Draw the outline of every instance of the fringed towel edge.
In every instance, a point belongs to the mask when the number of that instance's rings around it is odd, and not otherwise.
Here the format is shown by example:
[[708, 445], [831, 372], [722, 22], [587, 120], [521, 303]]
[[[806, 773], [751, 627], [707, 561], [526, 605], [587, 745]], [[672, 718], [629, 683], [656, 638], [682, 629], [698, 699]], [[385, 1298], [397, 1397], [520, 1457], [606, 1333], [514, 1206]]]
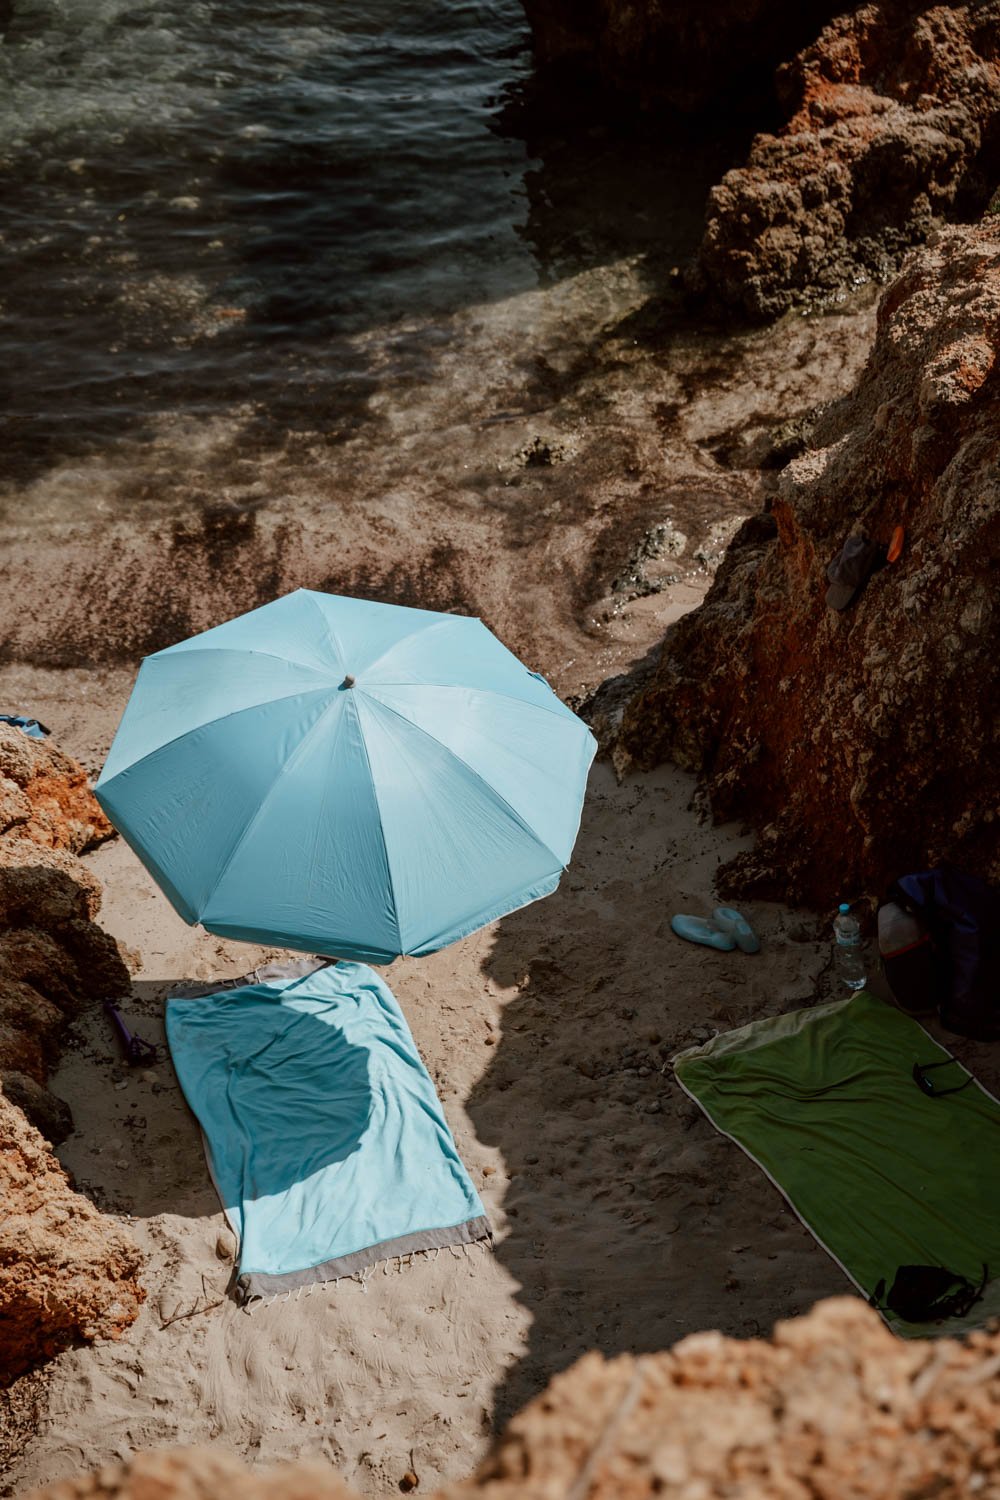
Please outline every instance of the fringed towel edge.
[[238, 1275], [234, 1288], [236, 1299], [241, 1305], [317, 1284], [359, 1275], [383, 1261], [420, 1252], [476, 1243], [485, 1240], [492, 1244], [492, 1232], [488, 1219], [483, 1215], [450, 1227], [418, 1231], [378, 1243], [347, 1255], [328, 1260], [312, 1267], [285, 1273], [248, 1272]]

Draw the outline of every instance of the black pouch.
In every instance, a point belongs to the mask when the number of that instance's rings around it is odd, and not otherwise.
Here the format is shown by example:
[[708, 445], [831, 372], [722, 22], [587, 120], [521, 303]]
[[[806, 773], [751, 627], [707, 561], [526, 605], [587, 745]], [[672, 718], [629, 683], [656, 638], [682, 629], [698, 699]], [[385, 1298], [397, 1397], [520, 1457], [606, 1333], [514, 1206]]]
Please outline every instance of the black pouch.
[[904, 1265], [899, 1267], [887, 1296], [885, 1292], [885, 1279], [880, 1280], [869, 1302], [874, 1307], [881, 1308], [884, 1296], [886, 1308], [908, 1322], [917, 1323], [964, 1317], [982, 1297], [989, 1276], [987, 1264], [983, 1262], [983, 1275], [978, 1287], [962, 1274], [953, 1272], [941, 1266]]

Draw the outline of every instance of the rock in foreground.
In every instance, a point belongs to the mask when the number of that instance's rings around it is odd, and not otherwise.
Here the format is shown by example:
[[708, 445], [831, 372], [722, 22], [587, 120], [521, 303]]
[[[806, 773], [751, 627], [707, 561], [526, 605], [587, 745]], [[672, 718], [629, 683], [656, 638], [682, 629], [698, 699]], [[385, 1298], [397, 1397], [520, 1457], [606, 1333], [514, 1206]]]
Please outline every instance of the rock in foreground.
[[91, 791], [83, 768], [51, 743], [31, 740], [17, 729], [0, 724], [0, 1086], [52, 1143], [59, 1143], [73, 1126], [67, 1106], [46, 1089], [47, 1073], [56, 1060], [61, 1032], [84, 1003], [129, 992], [130, 978], [115, 941], [94, 922], [102, 899], [99, 884], [75, 855], [114, 833]]
[[798, 302], [887, 274], [906, 248], [924, 239], [939, 218], [977, 217], [1000, 180], [1000, 2], [973, 0], [963, 6], [914, 4], [914, 0], [882, 0], [835, 19], [812, 45], [778, 71], [778, 85], [788, 120], [778, 134], [757, 136], [745, 166], [730, 171], [710, 195], [697, 281], [717, 301], [754, 319], [773, 317]]
[[[588, 1354], [513, 1420], [474, 1479], [439, 1491], [438, 1500], [643, 1500], [655, 1496], [691, 1500], [804, 1500], [805, 1496], [847, 1500], [902, 1495], [954, 1500], [974, 1493], [995, 1497], [1000, 1483], [1000, 1335], [975, 1334], [965, 1343], [896, 1340], [862, 1301], [848, 1297], [819, 1304], [808, 1316], [777, 1325], [773, 1341], [742, 1342], [711, 1332], [686, 1338], [670, 1353], [606, 1360]], [[35, 1492], [46, 1500], [136, 1500], [153, 1495], [159, 1500], [348, 1500], [349, 1493], [329, 1471], [293, 1466], [250, 1473], [215, 1449], [141, 1454], [128, 1463]]]
[[[1000, 880], [1000, 695], [1000, 380], [1000, 218], [976, 228], [943, 230], [926, 249], [913, 253], [880, 304], [875, 345], [856, 390], [821, 419], [809, 450], [780, 471], [770, 513], [753, 517], [736, 536], [703, 605], [673, 626], [649, 675], [626, 702], [613, 751], [618, 760], [648, 766], [666, 757], [702, 774], [717, 818], [744, 818], [760, 832], [757, 848], [722, 871], [721, 889], [820, 905], [883, 888], [894, 876], [950, 858], [992, 881]], [[851, 531], [888, 541], [899, 525], [906, 528], [902, 557], [873, 575], [858, 599], [841, 614], [825, 605], [826, 567]]]
[[135, 1320], [144, 1294], [137, 1281], [142, 1258], [130, 1238], [73, 1189], [45, 1141], [12, 1103], [0, 1093], [0, 1386], [34, 1364], [79, 1341], [118, 1337]]
[[114, 940], [95, 923], [101, 896], [99, 883], [76, 855], [112, 833], [79, 765], [50, 743], [33, 741], [14, 728], [0, 724], [0, 1385], [71, 1343], [117, 1335], [135, 1319], [143, 1294], [137, 1283], [140, 1254], [127, 1236], [73, 1190], [47, 1143], [61, 1140], [73, 1126], [68, 1108], [45, 1084], [65, 1026], [86, 1002], [128, 991], [129, 975]]

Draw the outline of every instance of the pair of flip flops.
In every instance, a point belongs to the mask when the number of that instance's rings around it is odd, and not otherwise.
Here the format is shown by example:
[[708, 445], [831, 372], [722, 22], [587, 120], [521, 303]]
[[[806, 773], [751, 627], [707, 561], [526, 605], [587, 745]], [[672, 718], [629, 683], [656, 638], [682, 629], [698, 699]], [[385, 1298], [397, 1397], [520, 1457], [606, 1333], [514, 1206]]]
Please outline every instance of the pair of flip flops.
[[674, 933], [681, 938], [726, 952], [738, 948], [745, 953], [752, 954], [759, 952], [760, 942], [750, 925], [739, 912], [732, 908], [720, 907], [714, 910], [711, 920], [688, 915], [674, 915], [671, 920], [671, 927]]

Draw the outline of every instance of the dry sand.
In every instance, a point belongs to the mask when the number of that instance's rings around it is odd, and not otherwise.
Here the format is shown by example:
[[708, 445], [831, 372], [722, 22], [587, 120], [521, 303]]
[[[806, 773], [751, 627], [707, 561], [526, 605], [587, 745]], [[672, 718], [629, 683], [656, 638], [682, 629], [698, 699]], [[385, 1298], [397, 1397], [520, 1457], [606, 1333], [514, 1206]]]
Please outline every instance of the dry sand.
[[[670, 767], [617, 784], [608, 765], [594, 767], [576, 856], [557, 894], [428, 959], [398, 961], [388, 971], [497, 1234], [496, 1252], [445, 1253], [358, 1285], [349, 1281], [246, 1314], [224, 1297], [233, 1246], [206, 1170], [199, 1135], [167, 1061], [140, 1073], [122, 1067], [103, 1015], [91, 1013], [73, 1032], [53, 1086], [73, 1107], [77, 1129], [58, 1153], [85, 1192], [129, 1223], [148, 1257], [146, 1308], [123, 1343], [67, 1352], [52, 1362], [39, 1430], [5, 1480], [8, 1494], [156, 1445], [214, 1441], [252, 1460], [324, 1457], [363, 1492], [389, 1494], [412, 1466], [424, 1487], [467, 1474], [486, 1449], [493, 1427], [585, 1349], [655, 1351], [704, 1326], [745, 1337], [845, 1286], [843, 1278], [766, 1182], [677, 1089], [663, 1060], [682, 1046], [758, 1016], [810, 1003], [825, 987], [826, 936], [817, 920], [764, 904], [749, 910], [765, 944], [761, 955], [720, 954], [681, 943], [668, 930], [673, 910], [710, 911], [714, 871], [746, 841], [701, 819], [691, 779]], [[142, 1035], [162, 1042], [163, 994], [173, 983], [242, 974], [269, 951], [221, 941], [182, 923], [121, 840], [89, 856], [106, 892], [102, 921], [142, 955], [132, 998], [123, 1007]], [[64, 747], [98, 766], [130, 687], [131, 671], [68, 675], [23, 668], [4, 673], [3, 690], [57, 723]], [[688, 598], [638, 603], [643, 630], [657, 630]]]
[[[739, 832], [702, 821], [689, 779], [670, 768], [617, 785], [607, 764], [596, 766], [573, 864], [556, 895], [427, 960], [398, 962], [388, 971], [498, 1235], [496, 1250], [434, 1260], [247, 1314], [224, 1299], [231, 1249], [194, 1127], [168, 1062], [138, 1075], [123, 1069], [101, 1013], [77, 1026], [52, 1086], [71, 1103], [78, 1129], [59, 1151], [84, 1192], [129, 1222], [149, 1257], [147, 1306], [122, 1344], [63, 1353], [13, 1404], [22, 1413], [45, 1384], [36, 1433], [0, 1485], [9, 1494], [150, 1446], [211, 1440], [254, 1460], [325, 1456], [362, 1492], [391, 1494], [411, 1466], [425, 1488], [468, 1473], [508, 1415], [585, 1349], [652, 1351], [706, 1325], [749, 1336], [845, 1283], [770, 1187], [674, 1087], [665, 1058], [713, 1031], [814, 999], [828, 950], [823, 925], [771, 906], [752, 909], [765, 949], [755, 958], [688, 947], [669, 933], [673, 910], [710, 911], [714, 870], [741, 845]], [[131, 686], [136, 656], [299, 584], [478, 613], [565, 697], [584, 694], [658, 642], [670, 620], [697, 603], [739, 516], [760, 505], [754, 436], [849, 388], [870, 342], [871, 305], [739, 336], [679, 327], [665, 340], [639, 266], [603, 266], [557, 288], [463, 314], [433, 369], [346, 441], [241, 455], [254, 492], [232, 489], [228, 448], [216, 464], [195, 432], [142, 459], [182, 487], [175, 514], [147, 514], [136, 474], [66, 463], [16, 495], [0, 524], [6, 590], [0, 612], [0, 701], [38, 713], [91, 771], [99, 769]], [[91, 856], [107, 891], [102, 921], [142, 957], [126, 1012], [145, 1036], [162, 1039], [163, 994], [175, 983], [245, 973], [261, 952], [186, 929], [120, 841]], [[662, 528], [660, 553], [646, 551], [651, 527]]]

